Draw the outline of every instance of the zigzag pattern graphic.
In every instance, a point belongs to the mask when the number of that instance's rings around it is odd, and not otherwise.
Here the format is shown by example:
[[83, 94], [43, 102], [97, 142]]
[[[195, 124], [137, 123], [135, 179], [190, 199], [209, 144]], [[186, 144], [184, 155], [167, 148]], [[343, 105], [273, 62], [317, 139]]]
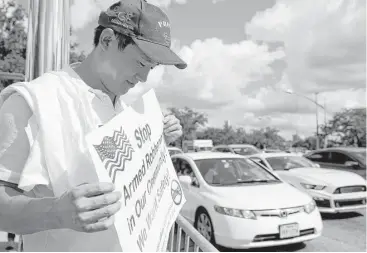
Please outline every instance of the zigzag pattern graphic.
[[94, 145], [95, 148], [99, 156], [110, 176], [113, 182], [115, 182], [117, 172], [119, 171], [123, 172], [125, 168], [126, 161], [132, 160], [132, 154], [134, 150], [129, 141], [125, 132], [120, 127], [120, 131], [114, 131], [114, 132], [112, 137], [106, 136], [103, 139], [100, 145]]

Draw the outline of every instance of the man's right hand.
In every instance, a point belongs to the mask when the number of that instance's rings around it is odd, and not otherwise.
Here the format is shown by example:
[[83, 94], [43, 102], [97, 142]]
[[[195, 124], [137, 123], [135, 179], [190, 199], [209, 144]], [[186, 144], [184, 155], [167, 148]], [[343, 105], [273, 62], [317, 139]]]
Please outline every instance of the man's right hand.
[[111, 183], [95, 183], [93, 184], [85, 184], [78, 186], [62, 195], [56, 202], [55, 208], [57, 209], [58, 217], [62, 227], [72, 229], [78, 231], [91, 233], [106, 230], [114, 224], [114, 215], [120, 210], [121, 206], [120, 200], [122, 196], [121, 192], [114, 191], [116, 187]]

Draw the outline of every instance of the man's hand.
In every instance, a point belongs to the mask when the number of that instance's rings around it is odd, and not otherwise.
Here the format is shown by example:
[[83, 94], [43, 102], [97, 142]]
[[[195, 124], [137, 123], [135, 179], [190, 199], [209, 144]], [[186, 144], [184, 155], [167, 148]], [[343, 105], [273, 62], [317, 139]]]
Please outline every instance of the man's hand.
[[180, 125], [180, 121], [172, 114], [166, 114], [164, 115], [164, 119], [163, 121], [164, 125], [163, 129], [164, 135], [166, 142], [167, 145], [173, 142], [179, 138], [182, 134], [182, 126]]
[[61, 226], [78, 231], [91, 233], [106, 230], [114, 224], [114, 215], [120, 210], [121, 206], [120, 200], [123, 195], [119, 192], [114, 192], [115, 186], [111, 183], [96, 183], [94, 184], [85, 184], [78, 186], [65, 194], [56, 202], [55, 211], [57, 211]]

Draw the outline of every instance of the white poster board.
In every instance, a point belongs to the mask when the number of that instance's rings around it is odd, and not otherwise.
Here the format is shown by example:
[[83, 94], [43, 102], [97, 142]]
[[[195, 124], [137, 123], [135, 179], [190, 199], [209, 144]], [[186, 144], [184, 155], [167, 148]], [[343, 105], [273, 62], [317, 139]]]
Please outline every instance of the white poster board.
[[123, 196], [121, 200], [122, 204], [121, 210], [115, 216], [115, 226], [123, 251], [166, 251], [169, 232], [186, 200], [168, 152], [163, 135], [163, 116], [157, 99], [154, 90], [150, 90], [141, 98], [144, 105], [144, 113], [137, 113], [132, 107], [128, 107], [122, 112], [105, 125], [88, 135], [87, 139], [100, 182], [114, 182], [116, 189], [121, 191]]

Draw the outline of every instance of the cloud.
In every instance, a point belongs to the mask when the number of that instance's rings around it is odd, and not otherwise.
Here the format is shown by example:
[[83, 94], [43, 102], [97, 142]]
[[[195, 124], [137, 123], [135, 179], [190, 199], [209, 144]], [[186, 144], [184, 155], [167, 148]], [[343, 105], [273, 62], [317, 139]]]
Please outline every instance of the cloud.
[[148, 0], [148, 2], [154, 5], [155, 5], [165, 8], [169, 7], [172, 3], [182, 4], [186, 4], [187, 2], [187, 0]]
[[[271, 52], [267, 46], [263, 45], [259, 45], [250, 41], [243, 41], [238, 43], [226, 44], [221, 40], [217, 38], [202, 40], [195, 40], [191, 45], [182, 47], [179, 53], [184, 60], [188, 63], [188, 68], [183, 71], [178, 70], [174, 68], [167, 68], [167, 71], [163, 78], [163, 83], [157, 89], [161, 94], [163, 102], [168, 103], [174, 101], [174, 106], [182, 106], [189, 105], [197, 109], [219, 109], [227, 106], [233, 103], [233, 101], [241, 100], [247, 91], [253, 90], [252, 83], [260, 81], [266, 76], [272, 76], [273, 72], [270, 66], [273, 62], [284, 58], [284, 53], [280, 50]], [[171, 94], [180, 94], [175, 100], [171, 100]]]
[[[129, 104], [149, 89], [154, 87], [162, 108], [187, 106], [208, 115], [210, 126], [222, 126], [225, 120], [229, 120], [234, 125], [251, 129], [269, 126], [280, 129], [283, 136], [289, 139], [295, 132], [305, 137], [314, 134], [316, 126], [316, 105], [303, 96], [314, 99], [314, 92], [321, 92], [318, 96], [320, 105], [326, 104], [326, 120], [330, 119], [333, 113], [347, 107], [351, 108], [365, 106], [366, 99], [365, 88], [365, 47], [360, 45], [365, 42], [365, 25], [362, 24], [365, 18], [361, 13], [366, 6], [356, 1], [320, 1], [320, 4], [314, 5], [306, 0], [293, 1], [280, 0], [273, 7], [262, 12], [258, 12], [246, 26], [247, 37], [251, 39], [229, 44], [218, 38], [211, 38], [195, 41], [190, 45], [180, 45], [179, 41], [173, 39], [173, 49], [189, 64], [186, 70], [179, 70], [172, 66], [161, 66], [150, 73], [147, 83], [140, 83], [123, 98]], [[324, 111], [319, 107], [319, 123], [324, 123]], [[285, 94], [284, 89], [291, 89], [301, 96]], [[160, 1], [161, 6], [167, 6], [175, 1]]]
[[[71, 7], [71, 24], [73, 29], [77, 30], [82, 28], [86, 26], [89, 22], [95, 20], [99, 15], [101, 11], [108, 9], [108, 7], [117, 2], [117, 0], [73, 0], [73, 3]], [[163, 8], [167, 8], [173, 3], [181, 4], [185, 4], [187, 0], [149, 0], [148, 2]], [[124, 1], [138, 1], [136, 0], [121, 0]]]
[[213, 5], [214, 4], [225, 1], [226, 0], [212, 0]]
[[293, 89], [304, 92], [329, 91], [347, 88], [364, 88], [366, 81], [366, 46], [366, 2], [357, 0], [322, 0], [315, 4], [311, 1], [305, 0], [294, 1], [290, 0], [278, 0], [273, 7], [255, 15], [250, 22], [245, 25], [245, 32], [251, 39], [272, 42], [276, 41], [284, 43], [287, 65], [286, 74]]

